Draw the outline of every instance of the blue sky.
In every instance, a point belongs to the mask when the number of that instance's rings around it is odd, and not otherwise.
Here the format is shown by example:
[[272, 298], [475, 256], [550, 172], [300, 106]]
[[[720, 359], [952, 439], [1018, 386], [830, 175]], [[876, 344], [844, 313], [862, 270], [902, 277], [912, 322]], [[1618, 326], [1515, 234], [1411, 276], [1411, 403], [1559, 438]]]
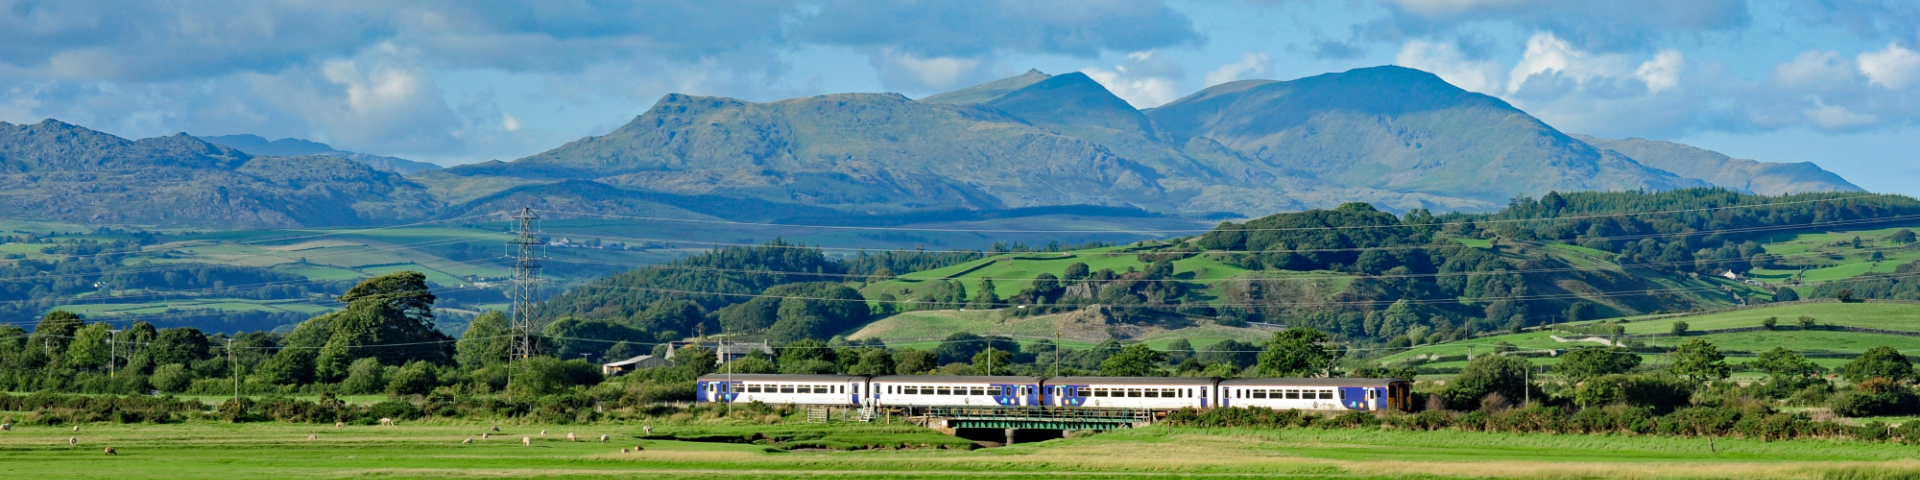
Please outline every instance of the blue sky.
[[1026, 71], [1085, 72], [1137, 106], [1150, 107], [1223, 81], [1250, 78], [1288, 79], [1394, 63], [1431, 71], [1463, 88], [1500, 97], [1570, 133], [1680, 141], [1759, 161], [1812, 161], [1872, 190], [1920, 195], [1920, 4], [1897, 0], [1618, 0], [1599, 2], [1532, 0], [1139, 0], [899, 2], [740, 0], [621, 2], [574, 1], [300, 2], [255, 1], [149, 2], [0, 0], [0, 122], [34, 122], [51, 117], [132, 138], [185, 132], [204, 135], [248, 133], [323, 141], [344, 149], [452, 164], [524, 156], [625, 124], [669, 91], [763, 101], [827, 93], [892, 91], [919, 97]]

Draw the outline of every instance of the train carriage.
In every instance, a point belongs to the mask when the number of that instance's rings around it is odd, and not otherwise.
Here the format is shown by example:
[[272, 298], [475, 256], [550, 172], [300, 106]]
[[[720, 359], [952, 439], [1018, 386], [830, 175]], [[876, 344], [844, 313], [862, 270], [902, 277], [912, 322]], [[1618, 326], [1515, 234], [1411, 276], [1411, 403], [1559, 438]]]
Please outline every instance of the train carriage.
[[699, 402], [726, 403], [743, 403], [760, 402], [770, 404], [822, 405], [861, 405], [865, 397], [868, 376], [838, 375], [715, 374], [698, 377], [696, 385], [696, 397]]
[[1214, 397], [1216, 379], [1185, 377], [1058, 377], [1045, 380], [1046, 405], [1057, 406], [1162, 409], [1175, 409], [1184, 407], [1207, 408], [1217, 404]]
[[1218, 381], [1218, 407], [1264, 407], [1277, 409], [1381, 411], [1386, 410], [1407, 411], [1410, 403], [1410, 385], [1406, 380], [1362, 378], [1245, 378]]
[[1040, 390], [1043, 379], [1039, 377], [1017, 376], [878, 376], [870, 380], [872, 391], [870, 398], [875, 406], [894, 407], [962, 406], [1041, 406]]

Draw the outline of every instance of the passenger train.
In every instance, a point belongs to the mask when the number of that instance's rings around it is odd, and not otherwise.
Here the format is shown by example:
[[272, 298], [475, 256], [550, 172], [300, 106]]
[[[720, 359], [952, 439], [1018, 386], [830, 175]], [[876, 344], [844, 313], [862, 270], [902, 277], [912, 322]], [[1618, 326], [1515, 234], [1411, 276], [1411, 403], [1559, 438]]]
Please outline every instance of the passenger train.
[[1171, 410], [1182, 408], [1263, 407], [1278, 409], [1370, 411], [1407, 411], [1411, 401], [1409, 381], [1397, 379], [1347, 378], [1252, 378], [1228, 379], [1181, 377], [1068, 377], [990, 376], [910, 376], [710, 374], [697, 379], [697, 401], [708, 403], [753, 403], [895, 408], [984, 406], [989, 407], [1075, 407]]

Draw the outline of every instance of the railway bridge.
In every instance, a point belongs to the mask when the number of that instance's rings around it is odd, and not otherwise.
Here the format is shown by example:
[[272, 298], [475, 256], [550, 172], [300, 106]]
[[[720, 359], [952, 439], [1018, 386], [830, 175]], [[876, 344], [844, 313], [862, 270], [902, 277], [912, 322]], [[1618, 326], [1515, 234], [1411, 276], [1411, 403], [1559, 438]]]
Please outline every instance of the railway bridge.
[[1003, 444], [1010, 445], [1020, 441], [1032, 441], [1065, 437], [1067, 432], [1091, 430], [1100, 431], [1149, 425], [1163, 414], [1147, 409], [1063, 407], [927, 407], [909, 412], [916, 421], [927, 427], [946, 434], [974, 440], [996, 441], [1004, 438]]

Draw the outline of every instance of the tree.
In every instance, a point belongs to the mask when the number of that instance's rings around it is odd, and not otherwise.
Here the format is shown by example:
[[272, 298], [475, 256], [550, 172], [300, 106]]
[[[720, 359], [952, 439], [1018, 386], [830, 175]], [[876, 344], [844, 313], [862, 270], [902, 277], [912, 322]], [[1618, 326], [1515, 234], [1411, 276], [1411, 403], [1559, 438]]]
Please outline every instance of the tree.
[[1775, 302], [1790, 302], [1800, 300], [1800, 297], [1794, 289], [1787, 287], [1778, 287], [1774, 293], [1773, 298]]
[[975, 308], [988, 309], [993, 308], [1001, 302], [996, 292], [994, 283], [990, 277], [982, 277], [976, 288], [976, 294], [974, 295], [972, 304]]
[[541, 331], [545, 337], [543, 343], [543, 352], [559, 358], [567, 359], [579, 357], [583, 354], [604, 356], [607, 348], [618, 342], [652, 343], [656, 340], [648, 332], [605, 320], [567, 317], [549, 324]]
[[1762, 320], [1762, 325], [1764, 329], [1771, 330], [1775, 329], [1778, 323], [1777, 317], [1768, 317]]
[[1574, 349], [1563, 355], [1557, 369], [1576, 383], [1600, 376], [1614, 374], [1623, 374], [1629, 372], [1640, 364], [1641, 358], [1623, 347], [1585, 347]]
[[154, 388], [167, 393], [183, 393], [194, 379], [192, 374], [183, 364], [168, 364], [156, 368], [149, 381]]
[[104, 323], [94, 323], [81, 328], [75, 332], [73, 340], [63, 358], [64, 365], [70, 368], [91, 370], [96, 369], [105, 370], [107, 363], [111, 358], [109, 341], [110, 327]]
[[393, 375], [391, 379], [385, 386], [386, 392], [390, 395], [423, 395], [429, 393], [437, 385], [438, 381], [433, 365], [421, 361], [417, 361], [409, 363]]
[[353, 359], [369, 356], [378, 358], [382, 364], [397, 365], [416, 360], [443, 363], [452, 359], [454, 347], [452, 339], [434, 328], [432, 305], [436, 298], [430, 291], [423, 274], [412, 271], [400, 271], [370, 278], [361, 282], [337, 299], [348, 305], [345, 309], [315, 318], [329, 317], [327, 339], [316, 361], [316, 373], [323, 380], [342, 378]]
[[1135, 344], [1124, 347], [1118, 353], [1111, 356], [1100, 363], [1100, 376], [1128, 377], [1163, 376], [1164, 372], [1157, 368], [1158, 364], [1166, 360], [1166, 354], [1152, 349], [1144, 344]]
[[1688, 378], [1696, 383], [1727, 378], [1731, 372], [1730, 366], [1725, 362], [1725, 358], [1712, 343], [1699, 339], [1694, 339], [1681, 344], [1673, 353], [1673, 362], [1669, 369], [1676, 375]]
[[822, 341], [809, 339], [789, 343], [782, 345], [778, 362], [779, 372], [786, 374], [829, 374], [834, 373], [837, 358], [835, 350]]
[[975, 355], [970, 362], [976, 375], [1012, 375], [1011, 365], [1013, 353], [1006, 350], [996, 349], [986, 349]]
[[1842, 367], [1840, 371], [1845, 378], [1857, 382], [1861, 382], [1873, 378], [1884, 378], [1894, 382], [1909, 382], [1915, 378], [1915, 370], [1910, 362], [1894, 348], [1887, 346], [1879, 346], [1868, 350]]
[[1855, 299], [1855, 293], [1850, 289], [1842, 289], [1835, 293], [1834, 298], [1843, 303], [1852, 303]]
[[380, 391], [387, 383], [385, 367], [375, 357], [359, 358], [350, 364], [348, 376], [340, 383], [340, 388], [344, 393], [353, 394], [370, 394]]
[[1676, 321], [1672, 323], [1671, 332], [1674, 336], [1685, 336], [1689, 329], [1689, 324], [1684, 321]]
[[894, 353], [895, 375], [916, 375], [923, 374], [939, 367], [938, 357], [934, 352], [907, 348]]
[[1194, 356], [1193, 348], [1190, 342], [1184, 338], [1179, 338], [1169, 343], [1167, 349], [1168, 363], [1180, 363], [1190, 359]]
[[1468, 362], [1461, 372], [1448, 382], [1442, 393], [1448, 397], [1451, 405], [1469, 406], [1478, 404], [1483, 398], [1496, 393], [1508, 399], [1525, 399], [1534, 388], [1529, 382], [1531, 364], [1522, 357], [1492, 354], [1479, 356]]
[[1797, 352], [1777, 346], [1759, 354], [1755, 360], [1747, 364], [1748, 368], [1766, 373], [1770, 377], [1777, 380], [1808, 375], [1818, 372], [1818, 367]]
[[189, 327], [182, 327], [162, 330], [148, 349], [149, 356], [156, 365], [177, 364], [189, 364], [194, 361], [209, 358], [211, 345], [205, 335], [195, 328]]
[[505, 314], [497, 310], [491, 310], [474, 317], [456, 345], [456, 355], [458, 363], [470, 369], [506, 362], [515, 339]]
[[1314, 377], [1328, 374], [1336, 355], [1334, 351], [1324, 344], [1329, 340], [1326, 334], [1313, 328], [1294, 327], [1275, 334], [1265, 350], [1257, 356], [1258, 375], [1277, 377]]
[[1816, 321], [1813, 317], [1802, 315], [1797, 318], [1797, 322], [1801, 329], [1811, 329], [1816, 325]]
[[1916, 234], [1913, 230], [1903, 228], [1895, 232], [1888, 237], [1893, 243], [1902, 244], [1910, 244], [1916, 242]]
[[1089, 276], [1091, 272], [1089, 266], [1082, 262], [1075, 262], [1068, 265], [1064, 271], [1064, 279], [1070, 281], [1074, 281], [1083, 279]]
[[893, 355], [884, 348], [866, 347], [858, 350], [858, 361], [846, 373], [850, 375], [865, 375], [872, 376], [893, 375], [896, 369], [896, 363]]
[[50, 356], [65, 352], [66, 348], [75, 332], [81, 328], [84, 322], [81, 316], [64, 310], [56, 310], [45, 314], [35, 328], [28, 340], [29, 345], [41, 347], [41, 350]]

